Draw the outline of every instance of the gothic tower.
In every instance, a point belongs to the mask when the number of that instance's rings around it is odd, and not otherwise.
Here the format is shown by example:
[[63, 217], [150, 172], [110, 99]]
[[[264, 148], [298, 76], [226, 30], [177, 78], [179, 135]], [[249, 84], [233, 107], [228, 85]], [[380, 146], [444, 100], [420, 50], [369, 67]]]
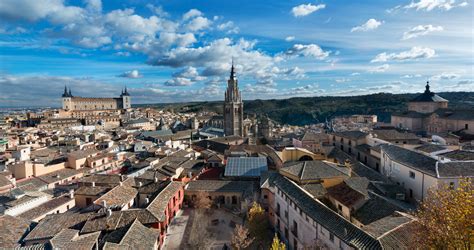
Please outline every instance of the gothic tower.
[[228, 81], [227, 89], [225, 94], [224, 111], [224, 132], [226, 136], [236, 135], [237, 136], [243, 136], [243, 103], [241, 98], [241, 94], [238, 88], [238, 81], [235, 75], [235, 68], [232, 62], [230, 77]]

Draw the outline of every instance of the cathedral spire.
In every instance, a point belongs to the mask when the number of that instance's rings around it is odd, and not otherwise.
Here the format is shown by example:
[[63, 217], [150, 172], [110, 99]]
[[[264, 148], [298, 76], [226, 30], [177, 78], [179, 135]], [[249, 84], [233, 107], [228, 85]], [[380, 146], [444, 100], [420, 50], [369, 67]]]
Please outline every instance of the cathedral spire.
[[230, 79], [234, 80], [235, 78], [235, 73], [234, 62], [232, 58], [232, 64], [231, 68]]
[[71, 88], [69, 88], [69, 92], [68, 93], [69, 97], [74, 97], [72, 95]]

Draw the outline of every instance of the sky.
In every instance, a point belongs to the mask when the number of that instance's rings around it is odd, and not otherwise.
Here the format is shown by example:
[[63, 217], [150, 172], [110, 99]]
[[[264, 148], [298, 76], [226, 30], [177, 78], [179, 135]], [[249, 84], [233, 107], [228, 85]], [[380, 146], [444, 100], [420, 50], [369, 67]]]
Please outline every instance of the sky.
[[358, 95], [383, 92], [396, 93], [421, 92], [429, 79], [432, 91], [472, 91], [474, 87], [474, 31], [473, 2], [463, 0], [340, 1], [260, 0], [223, 1], [219, 0], [176, 0], [170, 1], [116, 0], [0, 0], [0, 106], [60, 106], [62, 90], [66, 84], [75, 96], [98, 97], [117, 97], [126, 85], [132, 97], [132, 103], [158, 103], [223, 100], [232, 61], [235, 65], [243, 100], [285, 98], [299, 96]]

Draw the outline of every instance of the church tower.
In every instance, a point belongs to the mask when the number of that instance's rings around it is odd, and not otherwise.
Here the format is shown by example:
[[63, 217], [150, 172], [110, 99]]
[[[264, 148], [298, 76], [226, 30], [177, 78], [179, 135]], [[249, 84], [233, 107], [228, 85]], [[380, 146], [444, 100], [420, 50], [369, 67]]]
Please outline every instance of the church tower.
[[238, 88], [238, 81], [235, 75], [235, 68], [232, 62], [230, 77], [228, 81], [227, 89], [225, 94], [224, 111], [224, 132], [227, 137], [232, 135], [239, 136], [243, 136], [243, 103], [241, 98], [241, 94]]
[[122, 92], [120, 96], [122, 99], [122, 109], [129, 109], [131, 108], [131, 104], [130, 95], [127, 89], [127, 87], [125, 87], [125, 88]]
[[67, 110], [73, 109], [72, 108], [72, 93], [70, 88], [68, 92], [67, 86], [65, 86], [64, 91], [64, 93], [62, 95], [62, 109]]

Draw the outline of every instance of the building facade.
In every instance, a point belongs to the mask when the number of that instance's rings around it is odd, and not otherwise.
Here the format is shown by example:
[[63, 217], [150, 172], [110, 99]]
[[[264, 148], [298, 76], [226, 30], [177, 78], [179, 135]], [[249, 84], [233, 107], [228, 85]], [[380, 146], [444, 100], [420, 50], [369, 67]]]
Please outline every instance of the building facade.
[[237, 136], [243, 136], [243, 103], [241, 97], [241, 93], [238, 87], [238, 80], [236, 79], [234, 66], [232, 65], [230, 76], [228, 83], [227, 89], [225, 94], [224, 111], [224, 132], [226, 136], [236, 135]]
[[418, 132], [434, 134], [449, 132], [463, 132], [469, 134], [474, 134], [474, 110], [470, 109], [454, 109], [448, 108], [448, 100], [441, 97], [430, 90], [429, 82], [427, 83], [423, 94], [419, 95], [408, 103], [408, 110], [404, 112], [392, 114], [391, 119], [392, 126]]
[[127, 90], [127, 88], [121, 93], [120, 97], [116, 98], [90, 98], [73, 96], [71, 90], [65, 87], [64, 92], [62, 95], [62, 109], [69, 111], [80, 111], [103, 110], [108, 110], [127, 109], [131, 108], [131, 100], [130, 95]]

